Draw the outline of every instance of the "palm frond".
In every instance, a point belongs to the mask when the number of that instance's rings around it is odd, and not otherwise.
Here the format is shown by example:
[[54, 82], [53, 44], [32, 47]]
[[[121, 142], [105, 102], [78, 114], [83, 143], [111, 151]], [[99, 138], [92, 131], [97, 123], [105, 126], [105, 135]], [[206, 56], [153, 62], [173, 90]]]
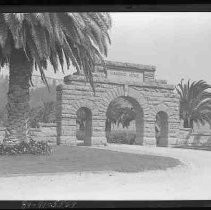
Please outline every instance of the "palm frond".
[[194, 121], [195, 122], [205, 123], [206, 122], [210, 123], [210, 119], [208, 116], [210, 115], [211, 111], [211, 93], [207, 91], [211, 86], [204, 81], [203, 80], [195, 81], [191, 83], [189, 79], [187, 83], [188, 84], [184, 84], [182, 79], [181, 82], [177, 85], [176, 90], [180, 97], [180, 118], [184, 120], [188, 120], [189, 119]]
[[68, 13], [66, 12], [62, 13], [0, 13], [0, 54], [1, 52], [0, 65], [2, 66], [9, 63], [13, 49], [19, 49], [24, 51], [27, 59], [34, 63], [35, 69], [39, 69], [42, 78], [45, 84], [46, 82], [44, 70], [47, 68], [47, 60], [54, 66], [54, 71], [57, 72], [59, 63], [63, 71], [64, 62], [66, 62], [68, 69], [72, 63], [76, 68], [79, 73], [83, 72], [89, 82], [94, 89], [92, 73], [95, 69], [96, 62], [99, 62], [105, 65], [104, 56], [107, 56], [107, 49], [110, 42], [109, 31], [111, 27], [111, 19], [109, 13]]

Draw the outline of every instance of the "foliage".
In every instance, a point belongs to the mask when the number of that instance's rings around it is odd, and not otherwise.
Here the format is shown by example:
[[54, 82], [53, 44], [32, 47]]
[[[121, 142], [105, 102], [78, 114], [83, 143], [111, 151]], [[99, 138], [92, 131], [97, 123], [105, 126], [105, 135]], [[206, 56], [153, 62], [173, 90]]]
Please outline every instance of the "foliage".
[[35, 107], [30, 110], [29, 119], [29, 120], [30, 127], [37, 128], [35, 127], [39, 127], [39, 122], [46, 123], [54, 123], [56, 120], [56, 102], [52, 101], [50, 102], [44, 102], [42, 106]]
[[4, 144], [0, 144], [0, 155], [15, 155], [26, 154], [43, 155], [50, 154], [52, 151], [52, 149], [50, 145], [48, 145], [48, 143], [44, 141], [34, 141], [32, 138], [29, 142], [23, 141], [21, 143], [10, 146]]
[[85, 127], [85, 123], [88, 117], [88, 114], [85, 109], [81, 108], [77, 111], [76, 116], [77, 114], [76, 123], [79, 124], [80, 128], [78, 128], [82, 131], [84, 131]]
[[[33, 127], [39, 127], [38, 122], [55, 122], [55, 118], [56, 106], [56, 102], [54, 102], [56, 97], [56, 83], [54, 79], [49, 85], [49, 91], [48, 88], [44, 86], [42, 87], [37, 87], [30, 90], [30, 104], [31, 108], [30, 113], [30, 125]], [[1, 78], [0, 79], [0, 94], [1, 98], [0, 109], [0, 125], [4, 127], [7, 120], [7, 111], [6, 107], [7, 99], [8, 81], [8, 77], [3, 77]], [[44, 118], [45, 120], [42, 119]]]
[[119, 131], [113, 131], [111, 132], [107, 135], [107, 141], [110, 143], [127, 144], [134, 144], [135, 142], [136, 134], [135, 132]]
[[52, 101], [50, 102], [45, 102], [44, 104], [44, 108], [42, 117], [42, 121], [40, 122], [47, 123], [54, 123], [56, 120], [56, 102]]
[[92, 74], [96, 62], [100, 62], [104, 65], [103, 55], [107, 56], [107, 44], [110, 43], [110, 38], [108, 32], [111, 27], [111, 19], [109, 13], [101, 12], [96, 13], [92, 12], [86, 13], [85, 12], [77, 13], [59, 12], [61, 13], [0, 13], [0, 67], [10, 63], [10, 58], [15, 49], [24, 51], [26, 56], [34, 65], [36, 70], [39, 70], [43, 81], [47, 84], [44, 70], [47, 69], [47, 60], [51, 63], [55, 72], [58, 72], [59, 63], [63, 71], [64, 64], [66, 64], [69, 69], [71, 62], [78, 72], [83, 71], [87, 79], [93, 87]]
[[134, 110], [132, 106], [126, 100], [122, 98], [118, 98], [117, 100], [112, 101], [108, 108], [107, 115], [107, 119], [106, 124], [111, 123], [118, 124], [116, 125], [122, 124], [123, 128], [129, 126], [131, 121], [134, 120], [135, 120], [136, 115]]
[[77, 130], [76, 133], [76, 139], [79, 140], [84, 140], [85, 138], [85, 131], [81, 130]]
[[131, 121], [135, 120], [136, 115], [134, 110], [132, 109], [134, 108], [130, 108], [126, 107], [124, 108], [120, 108], [120, 115], [117, 121], [118, 125], [121, 123], [123, 127], [124, 129], [124, 127], [128, 128], [130, 124]]
[[[56, 81], [54, 80], [52, 81], [51, 79], [47, 78], [48, 82], [49, 89], [45, 86], [39, 86], [39, 83], [37, 86], [34, 82], [34, 88], [31, 88], [30, 91], [30, 107], [34, 108], [35, 107], [42, 106], [44, 102], [48, 102], [55, 101], [56, 97]], [[38, 81], [39, 82], [43, 82], [38, 80], [39, 79], [39, 77], [35, 78], [35, 77], [32, 77], [33, 80], [33, 78], [37, 79]]]
[[[40, 106], [34, 107], [30, 109], [29, 116], [29, 126], [33, 128], [39, 128], [39, 123], [55, 123], [56, 121], [56, 102], [52, 101], [48, 102], [42, 102], [44, 103]], [[5, 108], [1, 110], [0, 109], [0, 114], [1, 124], [2, 126], [6, 125], [7, 121], [6, 113], [6, 109]]]
[[190, 83], [190, 79], [185, 85], [183, 82], [183, 78], [180, 83], [177, 85], [176, 90], [180, 97], [180, 118], [184, 120], [184, 127], [187, 128], [193, 128], [193, 123], [199, 123], [203, 125], [208, 122], [211, 126], [211, 93], [207, 91], [211, 86], [204, 81], [203, 80], [197, 81]]

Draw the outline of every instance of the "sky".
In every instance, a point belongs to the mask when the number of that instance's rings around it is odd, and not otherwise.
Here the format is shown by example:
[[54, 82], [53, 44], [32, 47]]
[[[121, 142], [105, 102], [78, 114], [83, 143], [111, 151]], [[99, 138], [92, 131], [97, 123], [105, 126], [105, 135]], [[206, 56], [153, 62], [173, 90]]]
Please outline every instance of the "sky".
[[156, 79], [167, 79], [169, 84], [177, 84], [182, 78], [186, 79], [197, 80], [202, 79], [211, 84], [211, 13], [193, 13], [189, 12], [179, 13], [174, 12], [170, 13], [158, 12], [141, 12], [137, 13], [112, 13], [113, 25], [111, 32], [112, 45], [110, 47], [108, 59], [113, 60], [155, 65], [156, 67]]
[[[207, 12], [200, 13], [186, 12], [132, 12], [124, 12], [120, 13], [111, 13], [113, 24], [110, 34], [112, 43], [109, 47], [108, 56], [108, 60], [127, 62], [156, 66], [156, 79], [166, 79], [169, 84], [177, 84], [182, 78], [186, 79], [197, 80], [202, 79], [211, 84], [211, 13]], [[50, 66], [47, 76], [61, 78], [65, 75], [61, 73], [55, 75], [51, 67]], [[71, 71], [65, 71], [67, 76]]]

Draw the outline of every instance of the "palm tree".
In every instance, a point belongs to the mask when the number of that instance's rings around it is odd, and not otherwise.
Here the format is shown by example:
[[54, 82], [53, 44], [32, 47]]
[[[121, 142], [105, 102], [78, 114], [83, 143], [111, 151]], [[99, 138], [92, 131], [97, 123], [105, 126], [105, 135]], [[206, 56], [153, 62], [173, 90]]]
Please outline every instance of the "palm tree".
[[110, 131], [111, 129], [111, 123], [118, 124], [116, 125], [122, 124], [123, 127], [127, 127], [129, 126], [131, 121], [134, 120], [136, 115], [132, 106], [126, 99], [122, 98], [115, 99], [117, 100], [112, 101], [108, 108], [107, 113], [106, 127], [106, 131]]
[[211, 88], [210, 84], [209, 86], [204, 80], [196, 81], [190, 83], [190, 79], [185, 85], [183, 82], [183, 78], [180, 83], [177, 85], [176, 90], [180, 97], [180, 117], [184, 122], [184, 128], [193, 128], [193, 123], [199, 123], [203, 125], [208, 122], [210, 126], [211, 124], [211, 92], [206, 91]]
[[48, 60], [52, 64], [54, 71], [57, 72], [60, 64], [62, 71], [66, 62], [68, 69], [71, 64], [76, 68], [79, 73], [83, 72], [86, 78], [93, 87], [92, 74], [94, 70], [95, 62], [103, 62], [104, 56], [107, 56], [107, 46], [110, 41], [108, 32], [111, 27], [111, 19], [108, 13], [66, 13], [0, 13], [0, 66], [9, 65], [9, 79], [8, 102], [7, 106], [8, 118], [7, 131], [15, 143], [28, 140], [25, 134], [29, 110], [29, 88], [31, 84], [31, 78], [34, 67], [40, 72], [42, 80], [47, 84], [45, 73]]
[[129, 107], [125, 107], [121, 109], [121, 113], [119, 118], [118, 119], [118, 126], [121, 123], [123, 127], [124, 129], [124, 127], [128, 128], [128, 125], [129, 127], [131, 121], [135, 120], [136, 116], [136, 114], [132, 106], [130, 109]]

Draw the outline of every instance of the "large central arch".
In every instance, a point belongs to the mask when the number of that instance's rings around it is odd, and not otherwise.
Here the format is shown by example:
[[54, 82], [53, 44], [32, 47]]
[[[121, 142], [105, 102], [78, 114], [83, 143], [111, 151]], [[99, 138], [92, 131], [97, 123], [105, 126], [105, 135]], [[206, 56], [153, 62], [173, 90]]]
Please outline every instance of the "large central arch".
[[[122, 96], [118, 97], [114, 100], [117, 100], [121, 98], [129, 102], [132, 106], [134, 110], [135, 114], [135, 132], [136, 136], [135, 140], [135, 144], [139, 144], [141, 145], [143, 144], [144, 130], [144, 116], [143, 109], [140, 105], [137, 100], [129, 96]], [[111, 131], [111, 125], [109, 126], [106, 124], [107, 128], [106, 126], [105, 130], [107, 136], [109, 131], [110, 133]], [[113, 101], [111, 101], [107, 110], [106, 115], [108, 111], [110, 106]]]
[[100, 110], [105, 113], [105, 120], [106, 118], [106, 113], [111, 102], [118, 98], [122, 98], [128, 101], [133, 107], [136, 113], [135, 123], [136, 129], [136, 135], [135, 144], [143, 145], [144, 141], [145, 131], [145, 112], [147, 101], [143, 94], [140, 94], [140, 91], [133, 88], [121, 86], [120, 87], [116, 87], [106, 91], [102, 96], [102, 100], [103, 100], [102, 106], [100, 106]]

